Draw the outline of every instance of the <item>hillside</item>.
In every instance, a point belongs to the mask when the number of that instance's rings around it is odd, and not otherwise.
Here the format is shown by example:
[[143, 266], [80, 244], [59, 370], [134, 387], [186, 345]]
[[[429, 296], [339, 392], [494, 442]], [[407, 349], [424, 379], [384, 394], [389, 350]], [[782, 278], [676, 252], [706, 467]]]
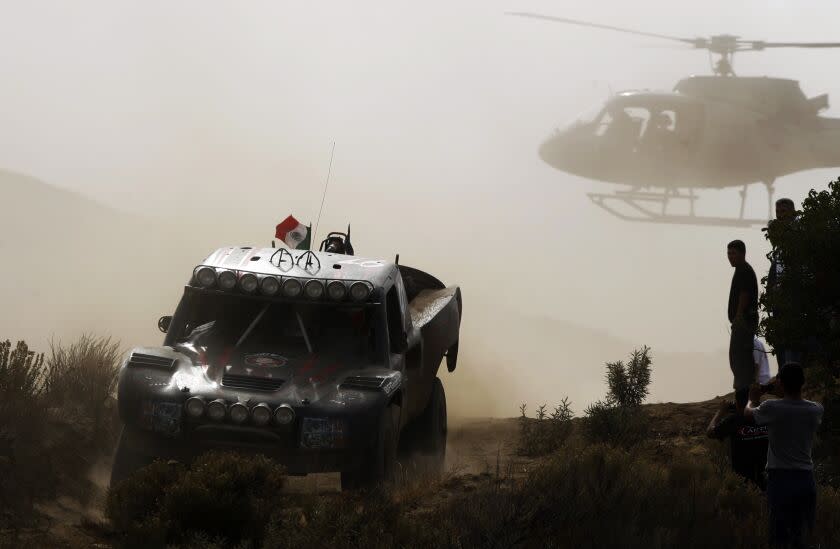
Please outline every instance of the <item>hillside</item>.
[[[111, 326], [110, 333], [119, 338], [132, 334], [151, 334], [158, 316], [165, 313], [164, 302], [148, 298], [168, 287], [178, 290], [165, 280], [156, 266], [162, 258], [173, 254], [174, 243], [166, 237], [166, 231], [145, 219], [118, 212], [81, 195], [64, 190], [27, 176], [0, 170], [0, 202], [3, 206], [0, 218], [0, 255], [3, 259], [3, 283], [0, 287], [0, 299], [4, 312], [0, 317], [0, 337], [26, 339], [35, 347], [44, 348], [48, 337], [71, 338], [85, 330], [101, 332], [103, 326]], [[136, 288], [153, 288], [141, 296], [135, 295]]]
[[[642, 341], [627, 341], [604, 330], [597, 330], [553, 317], [530, 315], [465, 299], [462, 333], [464, 341], [458, 369], [452, 374], [445, 373], [441, 376], [447, 388], [449, 412], [461, 416], [511, 416], [516, 414], [520, 403], [527, 403], [531, 408], [542, 403], [555, 404], [568, 395], [578, 413], [587, 405], [603, 396], [604, 363], [626, 359], [630, 352], [646, 343]], [[652, 351], [655, 365], [650, 402], [674, 402], [695, 400], [698, 395], [719, 395], [730, 391], [731, 375], [725, 348], [708, 352], [659, 352], [656, 348]], [[486, 333], [483, 326], [492, 326], [492, 333]]]

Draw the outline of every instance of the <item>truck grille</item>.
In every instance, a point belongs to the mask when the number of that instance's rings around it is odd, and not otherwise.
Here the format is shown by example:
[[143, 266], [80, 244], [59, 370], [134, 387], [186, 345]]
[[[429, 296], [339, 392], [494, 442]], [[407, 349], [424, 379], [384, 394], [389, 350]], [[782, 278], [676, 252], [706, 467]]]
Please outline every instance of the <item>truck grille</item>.
[[361, 389], [369, 389], [376, 390], [381, 389], [385, 381], [385, 377], [348, 376], [341, 384], [341, 387]]
[[134, 352], [130, 357], [127, 365], [130, 367], [146, 367], [167, 369], [171, 370], [174, 366], [176, 360], [169, 358]]
[[284, 384], [285, 380], [273, 378], [261, 378], [243, 375], [225, 374], [222, 380], [222, 385], [226, 387], [259, 391], [273, 391], [277, 390]]

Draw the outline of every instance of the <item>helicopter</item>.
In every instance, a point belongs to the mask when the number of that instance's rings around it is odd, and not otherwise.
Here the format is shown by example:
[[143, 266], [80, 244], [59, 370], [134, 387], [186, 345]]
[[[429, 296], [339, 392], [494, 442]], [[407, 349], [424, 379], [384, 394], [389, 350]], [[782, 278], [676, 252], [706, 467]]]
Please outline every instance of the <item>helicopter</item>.
[[[671, 91], [630, 90], [614, 93], [602, 107], [555, 132], [539, 146], [539, 157], [555, 169], [581, 177], [627, 186], [612, 193], [587, 193], [593, 202], [615, 216], [629, 221], [740, 226], [764, 224], [768, 221], [743, 217], [749, 185], [762, 182], [767, 190], [768, 218], [773, 205], [774, 182], [780, 177], [805, 170], [840, 166], [840, 119], [819, 116], [829, 106], [827, 94], [807, 98], [796, 80], [768, 77], [736, 76], [733, 66], [735, 53], [780, 48], [838, 48], [840, 42], [774, 42], [750, 40], [727, 34], [701, 38], [686, 38], [527, 12], [508, 12], [509, 15], [539, 19], [679, 42], [709, 52], [713, 75], [693, 75], [679, 80]], [[696, 190], [742, 187], [739, 217], [712, 217], [695, 215]], [[675, 199], [688, 201], [688, 213], [668, 213], [668, 205]]]

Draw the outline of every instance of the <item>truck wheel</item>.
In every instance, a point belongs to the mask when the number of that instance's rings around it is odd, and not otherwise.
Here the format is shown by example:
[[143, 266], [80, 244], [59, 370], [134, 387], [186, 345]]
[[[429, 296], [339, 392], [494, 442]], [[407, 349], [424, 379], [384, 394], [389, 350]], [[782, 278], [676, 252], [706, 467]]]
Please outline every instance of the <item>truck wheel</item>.
[[416, 447], [424, 462], [429, 473], [436, 475], [441, 474], [443, 470], [446, 450], [447, 432], [447, 413], [445, 393], [443, 386], [439, 378], [435, 378], [430, 399], [422, 415], [418, 418]]
[[121, 431], [116, 451], [113, 460], [110, 481], [110, 487], [114, 487], [118, 483], [124, 480], [133, 473], [139, 469], [149, 464], [152, 460], [139, 452], [138, 435], [131, 429], [124, 426]]
[[394, 480], [397, 462], [397, 448], [399, 436], [398, 427], [400, 407], [396, 405], [390, 405], [383, 412], [380, 418], [379, 431], [376, 444], [366, 451], [360, 466], [356, 469], [341, 472], [341, 490], [348, 490], [373, 487], [384, 482], [390, 482]]

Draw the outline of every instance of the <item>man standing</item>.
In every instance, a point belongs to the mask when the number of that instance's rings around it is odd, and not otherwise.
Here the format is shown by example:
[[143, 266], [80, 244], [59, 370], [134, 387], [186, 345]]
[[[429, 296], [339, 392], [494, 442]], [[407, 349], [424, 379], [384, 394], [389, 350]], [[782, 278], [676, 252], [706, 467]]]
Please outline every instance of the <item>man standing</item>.
[[[795, 204], [790, 198], [781, 198], [775, 202], [776, 223], [789, 224], [794, 220], [796, 215]], [[771, 251], [771, 263], [767, 278], [767, 292], [770, 293], [777, 289], [777, 286], [784, 270], [784, 266], [780, 260], [778, 250]], [[795, 349], [790, 344], [779, 344], [774, 347], [774, 352], [776, 356], [778, 368], [787, 362], [798, 362], [800, 358], [800, 349]], [[778, 311], [771, 309], [770, 314], [774, 316], [778, 316]]]
[[767, 459], [768, 482], [767, 487], [771, 545], [775, 547], [803, 547], [814, 527], [816, 500], [816, 486], [813, 473], [812, 448], [814, 437], [823, 415], [822, 404], [802, 399], [801, 390], [805, 380], [802, 365], [790, 362], [782, 367], [776, 381], [778, 393], [784, 398], [769, 400], [759, 404], [761, 389], [757, 384], [751, 385], [748, 405], [744, 411], [745, 417], [768, 428], [769, 444]]
[[730, 367], [733, 373], [736, 401], [745, 401], [750, 385], [756, 381], [757, 373], [753, 357], [754, 340], [758, 324], [758, 282], [754, 271], [745, 258], [745, 244], [738, 239], [728, 243], [727, 250], [728, 261], [735, 270], [732, 279], [728, 303], [728, 317], [731, 324], [731, 332], [729, 350]]

